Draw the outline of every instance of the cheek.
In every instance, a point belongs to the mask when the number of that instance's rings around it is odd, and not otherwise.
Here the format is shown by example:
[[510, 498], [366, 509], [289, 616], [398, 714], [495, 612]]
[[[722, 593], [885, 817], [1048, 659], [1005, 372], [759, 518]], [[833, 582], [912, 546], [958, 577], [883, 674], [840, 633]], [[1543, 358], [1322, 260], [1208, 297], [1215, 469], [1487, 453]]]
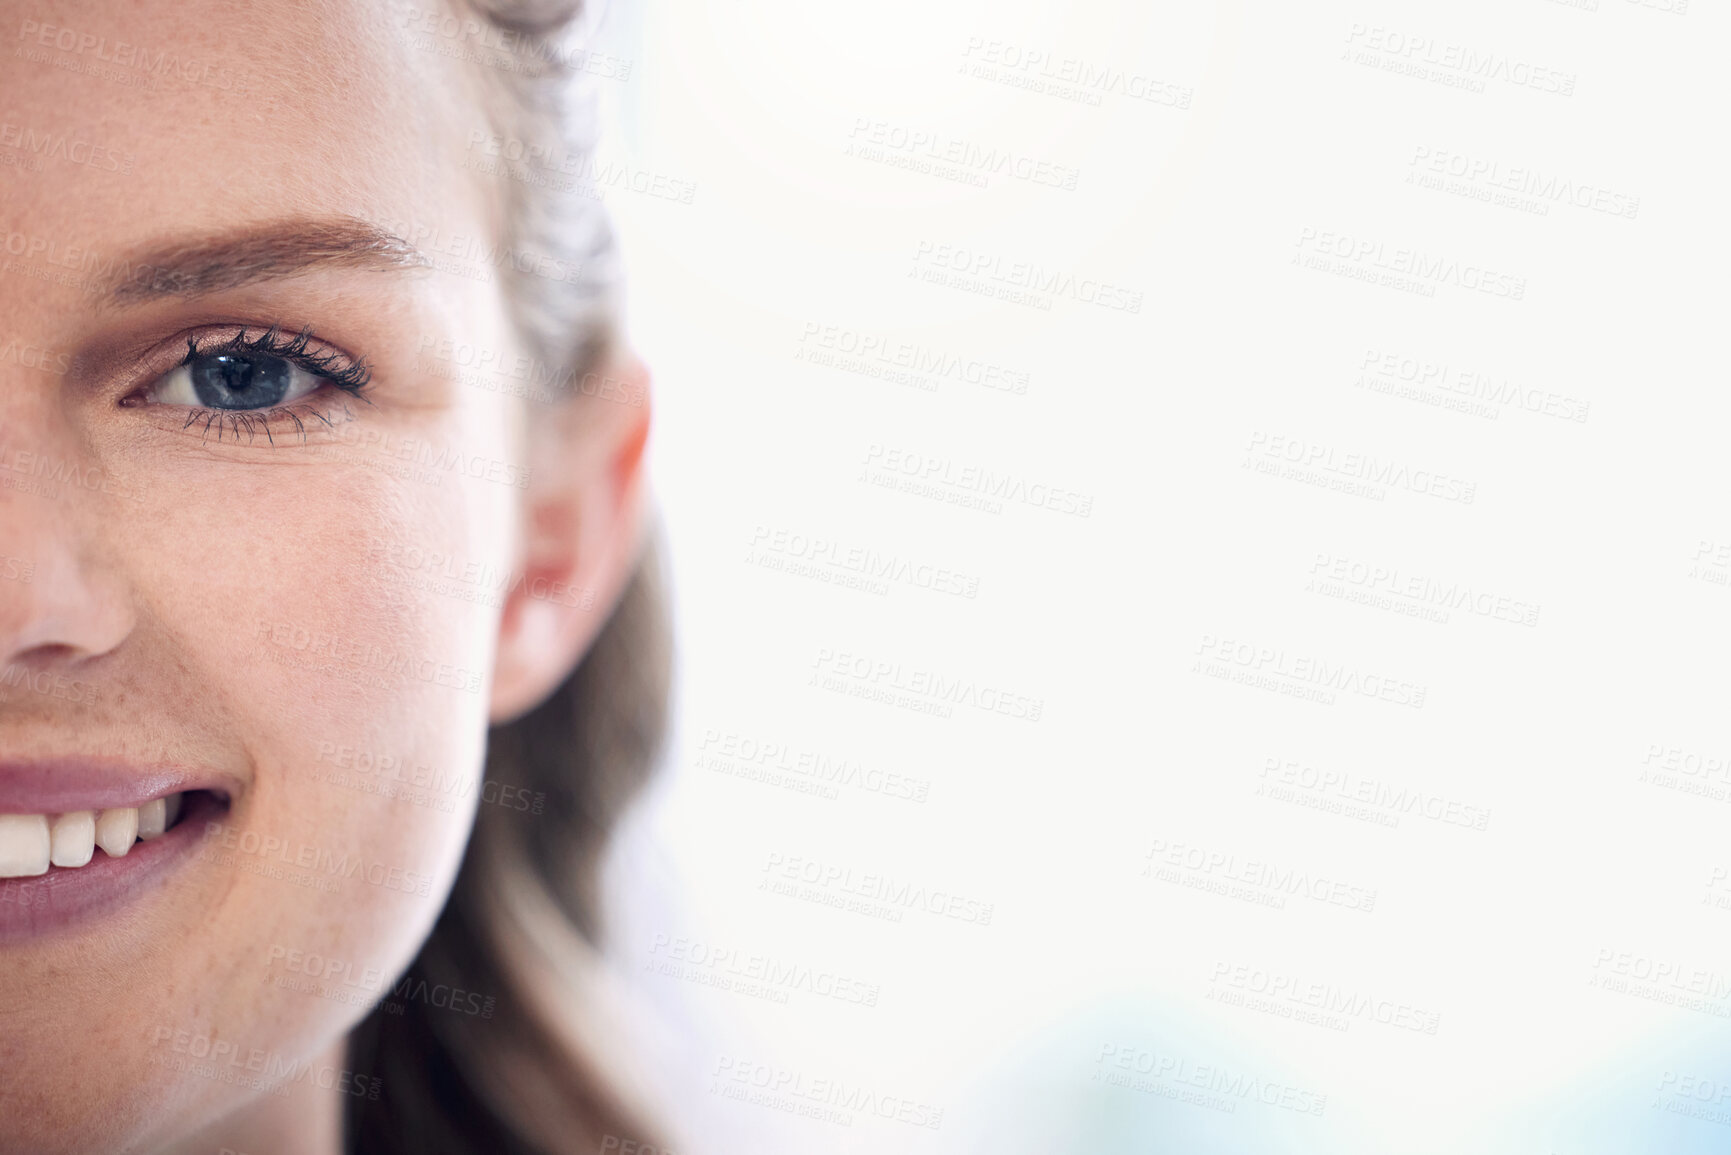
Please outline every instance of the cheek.
[[[203, 846], [215, 893], [176, 969], [201, 990], [193, 1020], [239, 1051], [298, 1058], [350, 1027], [414, 955], [449, 892], [477, 804], [487, 721], [487, 692], [500, 603], [507, 592], [517, 490], [461, 471], [397, 470], [388, 455], [338, 455], [302, 466], [188, 467], [174, 501], [143, 512], [141, 600], [149, 609], [140, 631], [174, 685], [150, 696], [182, 712], [176, 724], [219, 735], [245, 754], [253, 784]], [[498, 445], [477, 446], [472, 431], [467, 449], [499, 457]]]
[[[267, 838], [277, 861], [305, 866], [335, 857], [344, 872], [328, 910], [367, 909], [387, 926], [399, 922], [380, 907], [378, 876], [413, 875], [408, 891], [437, 903], [449, 881], [473, 809], [486, 726], [486, 694], [508, 555], [498, 527], [508, 523], [510, 495], [443, 474], [405, 478], [353, 468], [298, 487], [293, 501], [254, 504], [245, 532], [214, 548], [186, 551], [162, 614], [176, 620], [184, 663], [253, 761], [254, 787], [230, 817], [233, 823]], [[186, 596], [203, 586], [209, 596]]]

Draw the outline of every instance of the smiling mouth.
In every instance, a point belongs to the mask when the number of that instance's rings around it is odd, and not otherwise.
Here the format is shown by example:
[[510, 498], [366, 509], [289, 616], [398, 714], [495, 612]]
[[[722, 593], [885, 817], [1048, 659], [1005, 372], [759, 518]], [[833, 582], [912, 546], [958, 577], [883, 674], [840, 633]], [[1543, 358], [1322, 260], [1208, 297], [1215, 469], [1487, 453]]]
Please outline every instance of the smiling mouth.
[[226, 806], [226, 800], [206, 790], [190, 790], [159, 796], [134, 807], [78, 810], [55, 814], [0, 813], [0, 878], [40, 877], [54, 868], [70, 871], [89, 866], [99, 848], [107, 858], [123, 858], [135, 845], [161, 838], [193, 812], [214, 806]]

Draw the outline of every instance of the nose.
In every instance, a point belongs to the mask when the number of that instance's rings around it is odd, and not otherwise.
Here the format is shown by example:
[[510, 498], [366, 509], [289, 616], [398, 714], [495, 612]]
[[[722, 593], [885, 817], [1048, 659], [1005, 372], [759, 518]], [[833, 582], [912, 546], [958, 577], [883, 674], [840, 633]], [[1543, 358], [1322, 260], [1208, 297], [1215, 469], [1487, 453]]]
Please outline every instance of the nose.
[[90, 504], [104, 495], [90, 493], [80, 482], [91, 475], [90, 464], [58, 451], [29, 452], [0, 432], [0, 669], [23, 667], [26, 672], [81, 666], [116, 649], [134, 630], [135, 613], [128, 587], [105, 555], [101, 538], [92, 524]]

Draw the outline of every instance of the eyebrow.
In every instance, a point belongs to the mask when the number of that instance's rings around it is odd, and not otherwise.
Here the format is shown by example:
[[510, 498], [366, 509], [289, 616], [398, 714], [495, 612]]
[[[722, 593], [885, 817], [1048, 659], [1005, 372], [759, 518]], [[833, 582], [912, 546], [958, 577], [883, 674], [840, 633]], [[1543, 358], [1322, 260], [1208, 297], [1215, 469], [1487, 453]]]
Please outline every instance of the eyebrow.
[[431, 262], [408, 241], [387, 230], [353, 217], [280, 222], [228, 233], [182, 238], [153, 246], [129, 261], [119, 262], [99, 288], [112, 306], [132, 305], [166, 297], [193, 297], [290, 276], [320, 268], [390, 271], [431, 268]]

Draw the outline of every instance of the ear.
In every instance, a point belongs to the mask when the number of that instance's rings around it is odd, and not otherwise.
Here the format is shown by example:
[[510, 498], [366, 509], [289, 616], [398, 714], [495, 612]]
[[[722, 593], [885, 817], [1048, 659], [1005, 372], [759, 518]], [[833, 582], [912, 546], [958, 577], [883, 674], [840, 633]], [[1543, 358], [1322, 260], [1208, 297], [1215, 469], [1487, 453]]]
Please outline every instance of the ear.
[[570, 675], [612, 611], [638, 557], [646, 499], [644, 452], [650, 428], [649, 374], [643, 363], [627, 352], [578, 383], [573, 396], [531, 411], [528, 441], [530, 471], [523, 509], [523, 533], [513, 581], [502, 610], [490, 708], [493, 724], [508, 722], [539, 705]]

